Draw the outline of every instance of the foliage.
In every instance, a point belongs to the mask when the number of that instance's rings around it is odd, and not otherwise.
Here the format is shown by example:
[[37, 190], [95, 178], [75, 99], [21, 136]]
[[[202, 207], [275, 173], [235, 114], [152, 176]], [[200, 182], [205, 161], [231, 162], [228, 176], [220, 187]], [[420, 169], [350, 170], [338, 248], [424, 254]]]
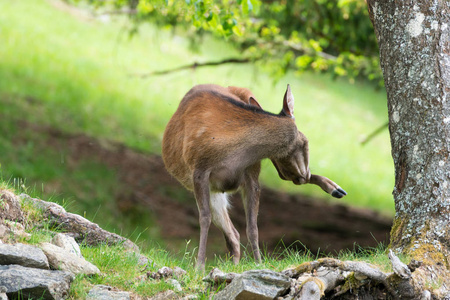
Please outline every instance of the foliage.
[[190, 0], [181, 1], [157, 0], [115, 0], [103, 1], [89, 0], [97, 6], [105, 6], [109, 9], [113, 7], [124, 12], [124, 6], [136, 25], [144, 21], [150, 21], [164, 27], [182, 27], [191, 29], [194, 46], [198, 41], [198, 37], [208, 32], [227, 39], [241, 49], [242, 56], [254, 61], [259, 61], [273, 75], [281, 77], [289, 70], [303, 71], [312, 69], [321, 72], [329, 72], [336, 76], [345, 76], [351, 79], [364, 78], [382, 84], [382, 77], [379, 65], [377, 42], [369, 19], [366, 5], [363, 0], [322, 0], [318, 1], [298, 0], [240, 0], [236, 1]]

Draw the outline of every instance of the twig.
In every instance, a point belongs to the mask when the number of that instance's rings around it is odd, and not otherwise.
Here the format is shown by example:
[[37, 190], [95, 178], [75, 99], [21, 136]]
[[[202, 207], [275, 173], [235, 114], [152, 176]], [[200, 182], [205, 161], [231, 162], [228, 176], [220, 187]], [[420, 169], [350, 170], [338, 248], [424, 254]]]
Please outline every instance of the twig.
[[394, 273], [403, 279], [407, 279], [411, 277], [411, 271], [407, 265], [401, 262], [399, 258], [395, 255], [393, 251], [390, 249], [388, 255], [389, 258], [391, 262]]
[[282, 272], [284, 274], [290, 277], [297, 278], [301, 274], [307, 272], [311, 272], [318, 269], [319, 267], [338, 268], [345, 271], [354, 272], [361, 274], [375, 280], [379, 282], [384, 282], [388, 275], [369, 264], [364, 262], [345, 261], [341, 261], [337, 259], [331, 258], [324, 258], [311, 262], [307, 262], [302, 264], [297, 267], [292, 269], [288, 269]]
[[[361, 278], [368, 278], [376, 282], [382, 283], [395, 298], [396, 292], [391, 288], [387, 281], [388, 274], [381, 271], [375, 267], [365, 262], [343, 261], [332, 258], [324, 258], [311, 262], [306, 262], [293, 269], [288, 269], [282, 272], [283, 274], [293, 278], [297, 278], [302, 274], [307, 272], [311, 273], [314, 271], [318, 271], [320, 267], [330, 270], [336, 270], [352, 272], [357, 276]], [[303, 286], [298, 299], [314, 299], [312, 298], [307, 298], [314, 294], [316, 298], [317, 289], [323, 294], [326, 285], [328, 289], [337, 284], [339, 278], [337, 273], [336, 275], [329, 278], [329, 283], [318, 276], [314, 276], [310, 284]]]
[[[136, 74], [133, 76], [138, 76], [142, 78], [144, 78], [157, 75], [163, 75], [188, 69], [194, 69], [194, 70], [199, 67], [214, 66], [233, 63], [236, 64], [249, 63], [251, 60], [248, 58], [242, 58], [244, 59], [236, 58], [231, 58], [229, 59], [225, 59], [220, 61], [212, 62], [208, 62], [200, 63], [196, 62], [192, 64], [182, 66], [172, 69], [160, 71], [156, 71], [144, 74]], [[253, 59], [256, 60], [258, 59]]]
[[302, 283], [300, 292], [296, 295], [295, 299], [302, 300], [302, 299], [313, 300], [320, 300], [324, 293], [332, 290], [341, 283], [345, 279], [341, 271], [337, 269], [333, 269], [321, 267], [316, 272], [315, 276], [309, 278]]
[[[282, 44], [287, 47], [291, 48], [291, 49], [304, 54], [306, 51], [304, 47], [299, 43], [295, 44], [288, 41], [284, 41]], [[331, 60], [333, 61], [337, 60], [338, 57], [321, 51], [315, 51], [317, 52], [313, 52], [318, 56], [321, 57], [327, 60]]]
[[382, 132], [387, 126], [388, 128], [389, 122], [386, 122], [386, 123], [382, 125], [376, 129], [365, 138], [361, 141], [361, 145], [364, 145], [374, 138], [376, 136]]

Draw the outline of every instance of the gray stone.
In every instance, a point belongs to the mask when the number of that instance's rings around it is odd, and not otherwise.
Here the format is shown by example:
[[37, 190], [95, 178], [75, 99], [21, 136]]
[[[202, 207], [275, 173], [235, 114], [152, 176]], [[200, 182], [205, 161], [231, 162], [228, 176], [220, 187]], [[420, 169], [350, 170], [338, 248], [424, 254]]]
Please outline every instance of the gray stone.
[[129, 300], [130, 298], [130, 294], [129, 292], [114, 290], [112, 287], [104, 285], [95, 285], [89, 292], [85, 300]]
[[164, 278], [171, 277], [173, 274], [173, 270], [170, 268], [165, 266], [161, 268], [156, 272], [150, 273], [149, 276], [150, 277], [157, 280]]
[[200, 298], [197, 296], [199, 295], [192, 294], [190, 295], [184, 296], [184, 297], [179, 300], [192, 300]]
[[6, 238], [10, 233], [10, 232], [9, 228], [5, 225], [0, 223], [0, 241], [2, 244], [2, 239]]
[[148, 299], [151, 300], [174, 300], [179, 298], [175, 292], [171, 290], [167, 290], [163, 292], [161, 292], [150, 298]]
[[13, 245], [7, 244], [0, 244], [0, 265], [8, 265], [15, 264], [23, 266], [44, 269], [48, 269], [49, 267], [47, 258], [42, 250], [34, 246], [23, 244], [18, 243]]
[[7, 287], [1, 286], [0, 287], [0, 300], [8, 300], [8, 298], [6, 294], [7, 289], [5, 288]]
[[100, 274], [100, 270], [96, 266], [82, 258], [75, 255], [62, 248], [49, 243], [42, 243], [40, 246], [43, 251], [47, 257], [50, 265], [53, 269], [57, 269], [61, 270], [68, 271], [74, 274], [85, 274], [87, 275]]
[[13, 221], [7, 220], [3, 220], [3, 224], [0, 224], [0, 239], [2, 239], [6, 241], [14, 241], [18, 238], [23, 238], [28, 239], [32, 236], [26, 232], [24, 227], [21, 223]]
[[283, 274], [268, 270], [250, 270], [252, 271], [247, 271], [236, 277], [233, 280], [227, 287], [216, 295], [214, 299], [217, 300], [242, 299], [249, 300], [269, 300], [284, 294], [291, 285], [290, 278]]
[[140, 254], [138, 260], [138, 265], [141, 266], [146, 266], [152, 263], [153, 262], [144, 255]]
[[171, 284], [173, 288], [176, 292], [181, 292], [182, 290], [181, 284], [176, 280], [174, 279], [168, 279], [167, 282]]
[[60, 271], [55, 271], [24, 267], [17, 265], [8, 265], [6, 266], [0, 266], [0, 286], [5, 286], [7, 290], [6, 293], [9, 298], [14, 298], [27, 299], [31, 298], [40, 299], [64, 299], [68, 297], [70, 286], [74, 276], [68, 272]]
[[3, 219], [14, 221], [23, 222], [24, 218], [19, 199], [15, 194], [9, 191], [5, 190], [0, 190], [0, 220], [5, 220]]
[[177, 266], [175, 268], [174, 266], [173, 272], [173, 276], [177, 278], [181, 278], [182, 276], [186, 275], [187, 272], [183, 269]]
[[43, 210], [43, 217], [49, 221], [51, 226], [56, 226], [60, 229], [71, 233], [76, 240], [82, 241], [88, 245], [95, 246], [104, 243], [111, 245], [120, 245], [127, 249], [131, 249], [139, 254], [139, 249], [136, 244], [125, 238], [117, 234], [109, 232], [99, 227], [99, 225], [88, 220], [79, 215], [67, 212], [62, 206], [52, 202], [47, 202], [39, 199], [33, 198], [26, 194], [22, 194], [19, 196], [24, 202], [29, 203], [39, 209]]
[[58, 233], [53, 237], [52, 242], [53, 244], [60, 247], [73, 254], [81, 258], [83, 257], [81, 253], [80, 247], [73, 237], [60, 233]]
[[239, 274], [231, 272], [232, 273], [225, 273], [219, 269], [217, 268], [213, 268], [207, 276], [202, 279], [205, 282], [209, 283], [213, 286], [215, 287], [225, 282], [226, 284], [231, 283], [233, 279], [237, 276], [239, 276]]

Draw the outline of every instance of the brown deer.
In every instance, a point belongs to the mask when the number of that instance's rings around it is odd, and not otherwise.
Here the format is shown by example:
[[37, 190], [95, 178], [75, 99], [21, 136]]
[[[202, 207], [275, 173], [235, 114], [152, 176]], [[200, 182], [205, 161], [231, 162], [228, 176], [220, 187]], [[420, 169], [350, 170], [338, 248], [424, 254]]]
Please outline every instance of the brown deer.
[[281, 178], [292, 182], [297, 185], [311, 183], [319, 186], [326, 192], [337, 198], [344, 197], [347, 193], [327, 177], [310, 174], [309, 162], [308, 140], [297, 128], [294, 118], [294, 98], [288, 85], [284, 97], [282, 110], [278, 115], [264, 111], [252, 93], [248, 89], [236, 87], [225, 88], [217, 85], [199, 85], [194, 87], [184, 96], [177, 110], [167, 125], [162, 142], [162, 154], [166, 169], [189, 190], [194, 192], [199, 212], [200, 236], [197, 263], [197, 268], [203, 271], [205, 266], [207, 237], [211, 221], [223, 232], [227, 246], [236, 265], [240, 260], [240, 236], [231, 221], [228, 212], [228, 202], [227, 193], [241, 190], [245, 210], [247, 226], [246, 232], [256, 261], [261, 262], [258, 240], [257, 218], [259, 207], [260, 186], [258, 180], [262, 158], [270, 158]]

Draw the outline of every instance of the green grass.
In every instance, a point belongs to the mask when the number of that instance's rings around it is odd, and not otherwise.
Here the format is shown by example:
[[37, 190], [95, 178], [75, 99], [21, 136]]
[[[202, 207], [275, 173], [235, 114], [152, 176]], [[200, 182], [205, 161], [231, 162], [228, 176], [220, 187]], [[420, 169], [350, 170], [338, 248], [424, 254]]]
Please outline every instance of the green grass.
[[189, 42], [182, 31], [174, 33], [148, 25], [142, 26], [138, 35], [130, 39], [128, 33], [130, 25], [126, 19], [118, 17], [103, 23], [83, 11], [55, 8], [55, 0], [0, 1], [0, 34], [2, 41], [0, 48], [0, 171], [4, 178], [26, 178], [28, 183], [41, 189], [43, 196], [55, 195], [66, 200], [77, 213], [85, 211], [105, 225], [121, 228], [136, 226], [124, 230], [136, 233], [137, 222], [119, 225], [111, 223], [117, 218], [113, 212], [105, 210], [104, 215], [95, 215], [105, 207], [111, 209], [117, 180], [116, 175], [104, 166], [88, 160], [73, 170], [61, 160], [63, 153], [57, 149], [45, 149], [45, 133], [41, 136], [22, 130], [19, 121], [54, 127], [69, 133], [85, 133], [96, 138], [118, 141], [134, 149], [148, 153], [160, 153], [161, 139], [164, 128], [183, 95], [195, 84], [211, 82], [223, 85], [245, 86], [252, 89], [263, 107], [272, 112], [279, 112], [286, 84], [290, 83], [297, 102], [295, 110], [297, 124], [310, 140], [311, 170], [315, 173], [330, 177], [348, 191], [348, 196], [340, 200], [332, 200], [316, 186], [299, 187], [279, 179], [269, 160], [263, 163], [262, 181], [264, 185], [292, 193], [305, 193], [336, 202], [372, 208], [386, 214], [393, 214], [393, 203], [391, 192], [393, 185], [393, 171], [388, 132], [384, 132], [363, 148], [360, 144], [360, 139], [385, 122], [387, 114], [385, 93], [363, 83], [352, 84], [317, 74], [287, 75], [275, 84], [272, 79], [254, 65], [233, 65], [182, 71], [163, 76], [143, 79], [132, 74], [169, 69], [197, 61], [218, 60], [240, 54], [229, 44], [206, 37], [199, 46], [199, 53], [190, 51]]
[[[177, 279], [183, 289], [177, 292], [177, 296], [197, 295], [197, 299], [209, 299], [222, 288], [221, 287], [216, 291], [211, 290], [202, 280], [213, 268], [217, 268], [226, 273], [230, 272], [241, 273], [248, 270], [263, 269], [268, 269], [280, 272], [286, 269], [296, 267], [303, 263], [315, 260], [320, 256], [305, 249], [304, 253], [297, 251], [298, 247], [286, 246], [281, 243], [277, 251], [270, 253], [263, 251], [262, 256], [262, 263], [256, 264], [249, 249], [244, 248], [239, 265], [234, 265], [229, 257], [217, 257], [207, 261], [205, 273], [198, 272], [195, 268], [195, 261], [197, 248], [187, 240], [184, 248], [178, 253], [169, 252], [155, 242], [146, 249], [142, 249], [141, 254], [150, 259], [146, 265], [139, 265], [139, 254], [130, 251], [120, 246], [110, 246], [103, 244], [94, 247], [81, 244], [80, 246], [83, 257], [100, 269], [101, 274], [91, 276], [77, 275], [70, 288], [69, 299], [84, 299], [92, 287], [99, 284], [106, 285], [144, 297], [150, 297], [173, 288], [170, 281], [150, 279], [148, 275], [159, 270], [163, 265], [171, 268], [180, 267], [187, 273]], [[9, 237], [13, 241], [38, 245], [43, 242], [50, 242], [59, 228], [50, 228], [50, 223], [43, 218], [43, 212], [24, 200], [22, 204], [22, 209], [26, 217], [25, 228], [31, 237], [17, 240], [13, 237]], [[376, 248], [362, 249], [357, 246], [352, 250], [341, 251], [335, 257], [341, 260], [364, 261], [374, 265], [384, 272], [391, 272], [391, 265], [387, 256], [385, 245], [379, 244]], [[0, 179], [0, 187], [14, 192], [18, 194], [22, 192], [33, 193], [25, 184], [5, 181]], [[410, 259], [401, 255], [401, 260], [405, 262]]]
[[[182, 268], [188, 273], [177, 280], [182, 284], [182, 292], [177, 293], [181, 296], [196, 294], [202, 299], [208, 299], [216, 292], [207, 289], [201, 279], [213, 268], [217, 268], [226, 273], [230, 272], [241, 273], [248, 270], [263, 269], [268, 269], [280, 272], [286, 269], [298, 266], [303, 263], [315, 260], [317, 257], [308, 252], [303, 254], [286, 248], [279, 253], [273, 253], [269, 255], [263, 255], [263, 260], [261, 264], [256, 264], [250, 254], [246, 252], [238, 265], [234, 265], [230, 259], [217, 258], [209, 263], [204, 274], [197, 272], [194, 266], [194, 260], [190, 251], [186, 260], [182, 254], [175, 256], [160, 248], [153, 247], [151, 251], [142, 253], [152, 260], [146, 267], [138, 265], [138, 256], [133, 253], [127, 252], [122, 248], [103, 245], [99, 247], [82, 247], [82, 253], [85, 258], [99, 267], [103, 276], [86, 277], [78, 276], [71, 288], [71, 298], [75, 299], [84, 297], [93, 285], [102, 284], [113, 286], [143, 296], [150, 297], [164, 291], [172, 288], [169, 282], [162, 280], [143, 279], [147, 272], [151, 273], [156, 271], [163, 266], [167, 266], [173, 268], [177, 266]], [[343, 260], [363, 261], [373, 264], [385, 272], [391, 272], [391, 266], [384, 246], [380, 245], [379, 247], [358, 252], [352, 251], [341, 252], [336, 258]]]
[[[133, 253], [127, 252], [120, 247], [103, 246], [97, 247], [82, 247], [83, 256], [101, 269], [102, 276], [87, 277], [79, 276], [72, 285], [71, 298], [75, 299], [83, 297], [94, 284], [103, 284], [113, 286], [143, 296], [150, 297], [164, 291], [172, 288], [169, 282], [162, 280], [143, 279], [146, 273], [155, 272], [163, 266], [174, 267], [179, 266], [188, 273], [177, 280], [181, 283], [182, 291], [178, 292], [178, 296], [197, 295], [201, 299], [208, 299], [219, 291], [212, 291], [203, 283], [202, 278], [213, 268], [217, 268], [226, 273], [230, 272], [241, 273], [248, 270], [263, 269], [268, 269], [280, 272], [286, 269], [298, 266], [303, 263], [315, 260], [317, 257], [308, 252], [300, 253], [287, 248], [280, 252], [267, 255], [263, 255], [263, 260], [261, 264], [256, 264], [250, 254], [246, 252], [238, 265], [234, 265], [230, 259], [216, 258], [208, 264], [204, 274], [197, 272], [194, 266], [194, 260], [191, 252], [187, 252], [187, 259], [182, 255], [175, 256], [160, 248], [154, 247], [151, 251], [142, 253], [153, 261], [145, 267], [138, 265], [138, 257]], [[385, 272], [392, 272], [391, 265], [387, 256], [385, 247], [380, 244], [377, 248], [367, 249], [360, 251], [347, 251], [339, 253], [336, 258], [342, 260], [363, 261], [373, 264]], [[402, 257], [403, 262], [408, 259]]]

